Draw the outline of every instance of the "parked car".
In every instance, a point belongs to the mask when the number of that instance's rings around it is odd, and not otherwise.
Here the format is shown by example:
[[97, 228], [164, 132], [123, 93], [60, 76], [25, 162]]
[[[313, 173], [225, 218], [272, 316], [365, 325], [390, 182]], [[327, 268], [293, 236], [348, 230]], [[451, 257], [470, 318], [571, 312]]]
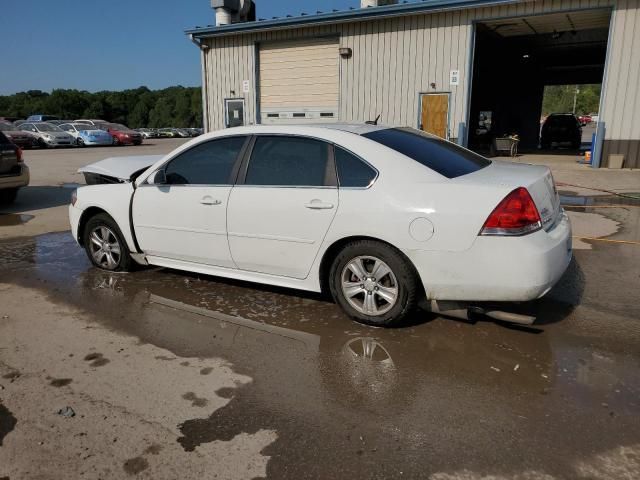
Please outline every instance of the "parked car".
[[0, 122], [0, 131], [4, 133], [7, 138], [16, 145], [23, 149], [28, 149], [38, 145], [38, 137], [29, 132], [22, 131], [17, 127], [10, 123]]
[[121, 124], [111, 123], [106, 123], [104, 127], [108, 133], [112, 135], [114, 145], [139, 145], [143, 143], [143, 138], [141, 134]]
[[46, 122], [49, 123], [53, 125], [60, 126], [60, 125], [72, 122], [71, 120], [50, 120]]
[[42, 147], [52, 147], [71, 146], [75, 145], [75, 140], [73, 137], [56, 126], [45, 122], [40, 122], [38, 123], [23, 123], [19, 128], [24, 131], [30, 132], [38, 137], [38, 144]]
[[86, 146], [113, 145], [113, 136], [108, 132], [93, 125], [78, 123], [68, 123], [58, 126], [74, 138], [77, 146]]
[[73, 121], [75, 122], [73, 123], [85, 123], [85, 124], [101, 126], [107, 124], [108, 122], [104, 120], [98, 119], [78, 119]]
[[599, 119], [599, 114], [597, 113], [592, 113], [588, 115], [591, 117], [591, 122], [596, 123], [598, 123]]
[[19, 189], [28, 185], [30, 180], [29, 169], [23, 160], [21, 149], [7, 138], [1, 130], [0, 132], [0, 203], [12, 203], [15, 199]]
[[173, 138], [178, 136], [174, 129], [170, 128], [160, 128], [159, 130], [158, 128], [158, 133], [161, 138]]
[[146, 128], [140, 128], [135, 130], [140, 133], [145, 139], [152, 138], [158, 138], [158, 133], [154, 129]]
[[37, 114], [29, 116], [26, 120], [26, 122], [34, 123], [37, 122], [47, 122], [51, 120], [60, 120], [60, 118], [56, 116], [50, 115], [38, 114]]
[[541, 130], [541, 145], [543, 149], [549, 149], [555, 146], [567, 146], [573, 149], [579, 149], [582, 141], [582, 129], [580, 123], [575, 115], [570, 113], [553, 113], [546, 118]]
[[[100, 176], [103, 184], [79, 188], [73, 195], [69, 211], [72, 233], [95, 266], [112, 271], [127, 271], [138, 263], [310, 291], [329, 290], [338, 304], [353, 318], [364, 323], [387, 326], [401, 321], [422, 300], [429, 299], [435, 312], [439, 301], [526, 301], [542, 297], [560, 278], [572, 259], [570, 222], [563, 209], [548, 167], [492, 161], [452, 143], [413, 129], [366, 125], [288, 126], [239, 127], [205, 135], [186, 143], [165, 156], [114, 157], [80, 169], [85, 175]], [[191, 188], [167, 188], [179, 185]]]
[[579, 123], [580, 121], [581, 126], [585, 126], [591, 123], [592, 121], [592, 117], [589, 115], [582, 115], [578, 117]]

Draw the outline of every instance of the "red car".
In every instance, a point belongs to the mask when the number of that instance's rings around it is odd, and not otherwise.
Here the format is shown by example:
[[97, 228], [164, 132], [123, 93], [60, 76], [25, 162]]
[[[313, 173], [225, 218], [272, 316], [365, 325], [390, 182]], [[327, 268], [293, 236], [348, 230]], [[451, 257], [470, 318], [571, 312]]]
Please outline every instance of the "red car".
[[582, 126], [586, 126], [588, 124], [592, 122], [592, 117], [589, 115], [585, 115], [587, 114], [583, 115], [578, 117], [579, 121]]
[[113, 136], [113, 141], [114, 145], [139, 145], [143, 143], [143, 138], [141, 134], [121, 124], [109, 123], [104, 124], [106, 125], [100, 126]]

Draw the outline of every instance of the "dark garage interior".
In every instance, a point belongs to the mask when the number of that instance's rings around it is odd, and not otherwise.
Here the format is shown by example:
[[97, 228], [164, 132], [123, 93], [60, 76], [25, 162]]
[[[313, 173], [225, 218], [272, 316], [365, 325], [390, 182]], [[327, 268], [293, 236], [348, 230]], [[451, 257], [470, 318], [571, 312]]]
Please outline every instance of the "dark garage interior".
[[469, 146], [473, 149], [484, 152], [488, 151], [493, 138], [516, 134], [520, 136], [520, 151], [535, 152], [538, 148], [543, 95], [545, 85], [596, 84], [603, 82], [611, 11], [607, 9], [598, 9], [488, 21], [476, 24], [476, 31], [470, 115]]

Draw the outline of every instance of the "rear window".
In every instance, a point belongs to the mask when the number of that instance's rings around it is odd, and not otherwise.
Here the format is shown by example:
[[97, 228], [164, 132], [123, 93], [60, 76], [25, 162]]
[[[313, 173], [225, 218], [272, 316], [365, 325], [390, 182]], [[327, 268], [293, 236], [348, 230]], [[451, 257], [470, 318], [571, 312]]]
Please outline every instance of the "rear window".
[[491, 164], [491, 161], [477, 154], [452, 143], [411, 128], [395, 128], [375, 131], [363, 135], [363, 136], [392, 149], [412, 159], [438, 173], [448, 178], [454, 178], [475, 172]]

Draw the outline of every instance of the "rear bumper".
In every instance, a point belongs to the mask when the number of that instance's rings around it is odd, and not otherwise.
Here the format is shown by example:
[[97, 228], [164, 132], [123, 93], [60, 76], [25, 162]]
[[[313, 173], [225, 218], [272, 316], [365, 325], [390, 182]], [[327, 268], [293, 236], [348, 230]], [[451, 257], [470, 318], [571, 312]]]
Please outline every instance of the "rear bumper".
[[461, 252], [434, 252], [419, 250], [405, 252], [414, 263], [422, 280], [428, 299], [467, 301], [529, 301], [543, 296], [555, 285], [565, 272], [572, 258], [571, 242], [572, 238], [570, 221], [564, 212], [561, 219], [553, 229], [548, 232], [543, 230], [521, 237], [490, 237], [478, 236], [471, 249]]
[[27, 165], [23, 164], [21, 167], [21, 172], [17, 175], [0, 175], [0, 189], [8, 189], [19, 188], [24, 187], [29, 185], [30, 179], [30, 174], [29, 169]]

